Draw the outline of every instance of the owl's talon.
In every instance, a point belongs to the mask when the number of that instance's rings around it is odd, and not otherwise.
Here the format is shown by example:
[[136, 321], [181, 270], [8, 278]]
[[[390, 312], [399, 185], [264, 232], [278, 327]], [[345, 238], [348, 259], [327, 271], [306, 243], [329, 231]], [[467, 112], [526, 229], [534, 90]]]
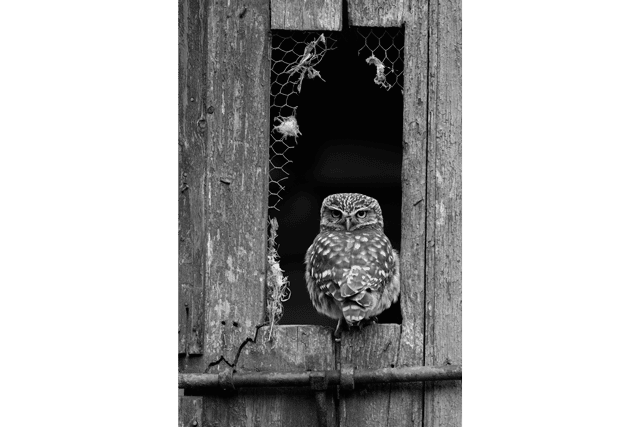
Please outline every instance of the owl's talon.
[[358, 324], [359, 330], [361, 330], [365, 327], [375, 325], [377, 322], [377, 316], [373, 316], [375, 317], [368, 318], [361, 320]]
[[340, 342], [341, 340], [343, 318], [340, 318], [337, 325], [333, 335], [336, 342]]

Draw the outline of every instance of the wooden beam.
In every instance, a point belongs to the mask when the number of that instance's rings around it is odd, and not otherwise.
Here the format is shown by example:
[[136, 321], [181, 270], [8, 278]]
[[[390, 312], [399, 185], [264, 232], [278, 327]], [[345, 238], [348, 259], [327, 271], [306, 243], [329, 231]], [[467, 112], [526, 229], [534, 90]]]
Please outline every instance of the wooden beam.
[[269, 133], [269, 92], [270, 70], [269, 17], [268, 2], [253, 2], [249, 4], [239, 0], [228, 2], [208, 2], [206, 74], [207, 96], [206, 104], [207, 144], [203, 154], [207, 164], [205, 190], [206, 265], [205, 270], [205, 355], [209, 364], [221, 359], [232, 361], [244, 339], [255, 336], [256, 328], [264, 319], [266, 264]]
[[[461, 0], [429, 0], [429, 100], [428, 115], [429, 119], [428, 136], [428, 185], [427, 189], [429, 210], [427, 226], [427, 297], [425, 302], [427, 338], [425, 350], [427, 364], [462, 364], [461, 328], [462, 310], [461, 265], [461, 168], [462, 126], [461, 107], [462, 103], [461, 86]], [[453, 381], [425, 386], [425, 424], [432, 426], [461, 426], [461, 381]]]
[[[205, 159], [203, 155], [206, 148], [206, 122], [204, 118], [206, 113], [206, 78], [207, 60], [205, 40], [207, 25], [204, 0], [181, 0], [178, 4], [178, 180], [178, 309], [179, 318], [178, 352], [186, 355], [187, 360], [201, 359], [199, 357], [189, 358], [190, 355], [201, 355], [204, 350], [204, 270], [205, 262], [204, 217]], [[202, 425], [202, 398], [178, 396], [178, 426]]]
[[342, 0], [271, 0], [271, 29], [297, 30], [314, 31], [339, 31], [342, 27]]
[[187, 0], [179, 2], [179, 174], [178, 178], [179, 222], [179, 322], [178, 354], [200, 355], [203, 353], [204, 323], [204, 272], [205, 260], [204, 195], [206, 168], [204, 153], [206, 145], [206, 54], [207, 47], [205, 42], [206, 24], [206, 2], [202, 0]]
[[349, 25], [355, 26], [374, 27], [400, 27], [403, 23], [403, 18], [404, 0], [348, 0], [348, 13]]

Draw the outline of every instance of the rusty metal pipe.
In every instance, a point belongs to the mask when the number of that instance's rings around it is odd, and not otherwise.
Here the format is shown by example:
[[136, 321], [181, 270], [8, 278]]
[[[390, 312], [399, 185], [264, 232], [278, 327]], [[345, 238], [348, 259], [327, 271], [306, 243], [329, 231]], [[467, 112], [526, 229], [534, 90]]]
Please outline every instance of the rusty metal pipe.
[[[317, 373], [307, 372], [238, 372], [223, 374], [203, 374], [185, 373], [179, 374], [179, 388], [192, 391], [201, 390], [211, 391], [242, 387], [299, 387], [310, 386], [310, 378]], [[353, 382], [356, 386], [361, 384], [378, 383], [413, 382], [452, 380], [462, 380], [462, 365], [448, 365], [440, 367], [428, 366], [372, 369], [356, 369], [348, 373], [343, 371], [342, 375], [353, 375]], [[340, 385], [341, 371], [335, 370], [323, 371], [327, 386]]]

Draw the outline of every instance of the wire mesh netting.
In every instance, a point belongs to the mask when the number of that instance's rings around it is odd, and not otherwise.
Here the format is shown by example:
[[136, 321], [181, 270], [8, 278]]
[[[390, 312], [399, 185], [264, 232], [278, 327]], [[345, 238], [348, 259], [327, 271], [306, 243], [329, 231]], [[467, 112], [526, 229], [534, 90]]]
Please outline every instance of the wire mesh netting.
[[365, 62], [376, 67], [374, 83], [385, 89], [389, 90], [396, 86], [403, 90], [403, 81], [404, 59], [403, 53], [404, 39], [402, 28], [378, 28], [356, 27], [356, 31], [363, 40], [363, 44], [358, 53], [359, 56], [365, 54], [367, 57]]
[[[298, 137], [302, 135], [296, 118], [297, 98], [301, 95], [305, 79], [319, 79], [324, 81], [318, 67], [327, 52], [337, 48], [341, 38], [353, 36], [354, 31], [342, 33], [301, 31], [273, 31], [272, 36], [271, 69], [271, 130], [269, 192], [269, 212], [277, 211], [284, 185], [288, 175], [286, 167], [290, 162], [286, 154], [298, 143]], [[397, 86], [402, 93], [404, 64], [403, 51], [403, 28], [379, 28], [355, 27], [355, 32], [361, 39], [361, 46], [358, 52], [359, 56], [366, 55], [365, 61], [372, 66], [373, 82], [380, 87], [389, 90]]]
[[[343, 106], [347, 104], [358, 110], [357, 102], [372, 103], [370, 94], [363, 96], [369, 101], [363, 101], [362, 90], [377, 93], [372, 97], [383, 106], [388, 106], [389, 91], [403, 91], [403, 53], [404, 33], [402, 28], [378, 28], [356, 27], [339, 32], [293, 31], [272, 30], [270, 108], [269, 205], [268, 214], [270, 219], [269, 264], [267, 287], [267, 319], [273, 327], [283, 316], [283, 303], [291, 297], [290, 287], [303, 290], [302, 277], [304, 253], [293, 252], [289, 244], [284, 252], [283, 265], [296, 279], [289, 283], [288, 273], [280, 267], [275, 231], [277, 227], [276, 217], [285, 221], [284, 239], [287, 238], [289, 207], [279, 210], [289, 202], [287, 192], [299, 187], [301, 179], [315, 179], [314, 173], [302, 178], [298, 164], [292, 166], [292, 159], [314, 159], [301, 153], [312, 152], [314, 146], [331, 136], [331, 132], [344, 135], [338, 130], [345, 126], [355, 129], [369, 126], [370, 116], [364, 116], [364, 123], [355, 119], [359, 114], [344, 113]], [[318, 126], [332, 129], [327, 135], [319, 131]], [[340, 103], [341, 108], [333, 108]]]
[[290, 161], [286, 156], [287, 152], [297, 144], [297, 139], [301, 134], [296, 118], [297, 98], [302, 93], [304, 79], [323, 79], [317, 67], [324, 57], [327, 51], [335, 49], [337, 38], [328, 33], [293, 31], [274, 31], [272, 35], [271, 70], [271, 134], [270, 157], [269, 192], [269, 210], [277, 209], [288, 173], [285, 168]]

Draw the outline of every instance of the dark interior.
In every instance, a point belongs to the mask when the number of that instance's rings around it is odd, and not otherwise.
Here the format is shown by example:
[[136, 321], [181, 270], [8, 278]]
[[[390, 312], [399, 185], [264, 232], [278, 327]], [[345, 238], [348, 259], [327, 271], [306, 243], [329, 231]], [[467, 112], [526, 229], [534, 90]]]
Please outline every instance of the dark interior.
[[[323, 198], [332, 193], [345, 192], [358, 192], [377, 198], [384, 214], [385, 232], [396, 249], [400, 248], [402, 134], [403, 98], [401, 88], [402, 76], [390, 91], [374, 83], [376, 68], [365, 61], [372, 52], [367, 48], [358, 53], [365, 43], [362, 35], [352, 29], [338, 33], [330, 33], [334, 43], [317, 67], [324, 81], [317, 78], [304, 80], [301, 93], [289, 98], [288, 103], [297, 108], [296, 116], [301, 133], [294, 148], [287, 151], [286, 156], [291, 162], [284, 167], [288, 175], [276, 210], [270, 209], [269, 216], [278, 218], [279, 226], [277, 242], [281, 266], [290, 282], [291, 297], [284, 304], [284, 314], [279, 324], [314, 324], [335, 326], [336, 321], [318, 314], [311, 304], [304, 279], [304, 255], [319, 230], [319, 212]], [[401, 323], [400, 307], [398, 303], [377, 317], [379, 323]], [[394, 42], [390, 37], [380, 39], [391, 54], [400, 55], [403, 40], [402, 29]], [[272, 107], [271, 124], [279, 113]], [[273, 50], [273, 60], [277, 59], [278, 51]], [[278, 32], [273, 39], [282, 33], [289, 35], [294, 32]], [[402, 72], [402, 62], [398, 61], [399, 67]], [[278, 77], [272, 73], [272, 80]]]

